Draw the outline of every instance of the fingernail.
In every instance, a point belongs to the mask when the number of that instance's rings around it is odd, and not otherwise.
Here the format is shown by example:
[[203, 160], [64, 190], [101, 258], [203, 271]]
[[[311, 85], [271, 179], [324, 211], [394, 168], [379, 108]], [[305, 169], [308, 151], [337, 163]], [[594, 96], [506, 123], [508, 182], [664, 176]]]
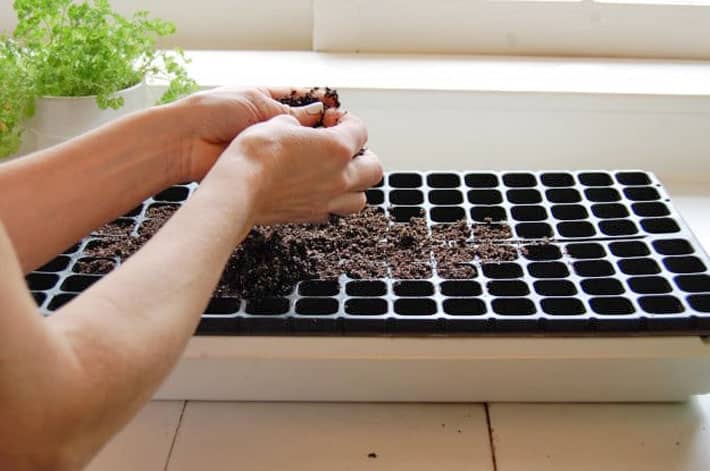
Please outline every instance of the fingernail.
[[324, 106], [322, 102], [318, 101], [303, 107], [307, 114], [312, 115], [322, 115], [324, 111]]

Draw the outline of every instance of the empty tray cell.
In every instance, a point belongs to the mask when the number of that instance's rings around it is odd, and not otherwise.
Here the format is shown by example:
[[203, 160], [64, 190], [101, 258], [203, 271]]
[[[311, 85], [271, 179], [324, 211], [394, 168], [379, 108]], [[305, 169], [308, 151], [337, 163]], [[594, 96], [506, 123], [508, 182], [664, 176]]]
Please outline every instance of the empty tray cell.
[[693, 295], [688, 297], [688, 301], [692, 308], [699, 312], [706, 313], [710, 313], [710, 295], [706, 294], [701, 295]]
[[619, 295], [624, 293], [625, 291], [624, 287], [620, 281], [613, 278], [598, 278], [594, 279], [586, 279], [581, 282], [582, 289], [586, 294], [598, 296]]
[[601, 203], [592, 205], [591, 209], [593, 214], [598, 218], [603, 219], [610, 219], [625, 218], [629, 216], [630, 214], [627, 208], [623, 204], [615, 203]]
[[503, 297], [526, 296], [531, 293], [526, 282], [514, 280], [505, 281], [492, 281], [487, 284], [487, 291], [493, 296]]
[[211, 299], [206, 309], [205, 310], [205, 314], [212, 315], [223, 315], [234, 314], [239, 310], [240, 306], [240, 300], [236, 298], [228, 298], [216, 297]]
[[506, 197], [509, 202], [515, 204], [536, 204], [542, 202], [542, 197], [539, 191], [534, 189], [517, 189], [515, 190], [508, 190], [506, 193]]
[[605, 173], [597, 172], [590, 172], [586, 173], [581, 173], [577, 176], [581, 184], [586, 186], [595, 187], [609, 186], [613, 184], [611, 176]]
[[616, 179], [620, 184], [630, 186], [649, 185], [651, 182], [647, 174], [640, 172], [620, 172], [616, 173]]
[[662, 197], [655, 188], [651, 187], [633, 187], [629, 188], [625, 188], [623, 191], [627, 199], [634, 201], [653, 201], [658, 200]]
[[174, 213], [180, 208], [180, 204], [166, 203], [156, 203], [149, 206], [147, 210], [145, 215], [147, 218], [162, 217], [169, 217]]
[[455, 188], [459, 186], [461, 182], [460, 178], [457, 174], [453, 173], [435, 173], [427, 175], [427, 183], [429, 187], [434, 188]]
[[613, 255], [623, 258], [630, 257], [641, 257], [649, 255], [650, 253], [648, 246], [643, 242], [639, 241], [624, 241], [622, 242], [614, 242], [609, 244], [609, 248]]
[[654, 259], [648, 258], [632, 258], [620, 260], [618, 263], [620, 270], [624, 273], [630, 275], [652, 275], [660, 273], [661, 269]]
[[397, 206], [389, 208], [390, 214], [396, 222], [400, 222], [404, 223], [409, 222], [411, 218], [420, 218], [424, 217], [424, 212], [423, 208], [414, 206]]
[[346, 284], [346, 291], [347, 295], [352, 296], [374, 297], [387, 295], [387, 285], [381, 281], [353, 281]]
[[529, 239], [540, 239], [552, 237], [553, 233], [552, 227], [546, 223], [541, 223], [522, 223], [515, 225], [515, 231], [520, 238]]
[[79, 259], [72, 268], [72, 271], [76, 273], [103, 275], [109, 273], [117, 266], [116, 260], [107, 258], [85, 257]]
[[56, 257], [41, 267], [35, 270], [41, 272], [58, 272], [62, 271], [66, 269], [71, 259], [66, 256], [61, 255]]
[[506, 186], [515, 188], [532, 187], [536, 186], [537, 183], [535, 175], [528, 173], [508, 173], [503, 176], [503, 182]]
[[564, 278], [569, 276], [569, 271], [566, 265], [560, 262], [533, 262], [528, 265], [528, 271], [530, 275], [536, 278]]
[[287, 313], [289, 310], [289, 301], [287, 298], [277, 297], [271, 297], [267, 298], [257, 299], [247, 301], [246, 310], [246, 314], [257, 315], [279, 315]]
[[466, 215], [465, 211], [462, 207], [454, 206], [440, 206], [431, 208], [430, 212], [430, 216], [433, 222], [453, 222], [466, 219]]
[[545, 194], [547, 200], [552, 203], [557, 203], [561, 204], [566, 203], [579, 203], [582, 199], [580, 194], [577, 190], [569, 188], [563, 188], [561, 189], [551, 189], [546, 191]]
[[445, 281], [440, 283], [441, 292], [444, 296], [455, 297], [478, 296], [482, 293], [481, 287], [479, 283], [472, 281], [460, 281]]
[[394, 205], [421, 205], [424, 201], [424, 196], [422, 191], [418, 190], [394, 190], [389, 193], [389, 202]]
[[705, 272], [707, 269], [704, 263], [697, 257], [687, 256], [689, 257], [666, 257], [663, 262], [667, 269], [672, 272], [681, 274], [690, 273], [696, 273]]
[[499, 206], [475, 206], [471, 208], [471, 218], [475, 221], [479, 222], [496, 221], [504, 221], [507, 219], [505, 209]]
[[54, 311], [60, 308], [75, 298], [79, 294], [73, 293], [63, 293], [54, 296], [49, 303], [47, 307], [48, 311]]
[[641, 309], [651, 314], [677, 314], [684, 311], [683, 305], [677, 297], [673, 296], [643, 296], [639, 298], [639, 304], [641, 305]]
[[422, 175], [415, 173], [394, 173], [389, 176], [389, 185], [394, 188], [417, 188], [422, 186]]
[[299, 284], [298, 291], [299, 295], [304, 296], [337, 296], [340, 290], [339, 283], [334, 280], [306, 280], [308, 281], [303, 281]]
[[434, 295], [434, 288], [433, 284], [427, 281], [400, 281], [393, 284], [394, 292], [395, 296], [408, 297], [424, 297]]
[[562, 237], [569, 238], [584, 238], [593, 236], [597, 233], [592, 223], [584, 221], [568, 221], [568, 222], [557, 223], [557, 230]]
[[605, 277], [614, 275], [615, 271], [613, 266], [610, 262], [603, 260], [587, 260], [585, 261], [574, 262], [573, 266], [576, 273], [581, 277]]
[[339, 308], [339, 303], [337, 299], [331, 298], [302, 298], [297, 301], [295, 308], [296, 312], [301, 315], [331, 315], [337, 313]]
[[404, 299], [399, 299], [394, 302], [394, 309], [397, 314], [409, 316], [427, 316], [435, 314], [437, 312], [437, 308], [436, 304], [433, 300], [425, 298], [406, 298]]
[[377, 316], [386, 314], [388, 311], [388, 304], [384, 299], [374, 298], [358, 298], [354, 299], [348, 299], [345, 303], [345, 312], [350, 315], [363, 316]]
[[521, 278], [523, 275], [523, 271], [520, 265], [516, 263], [486, 263], [482, 265], [483, 272], [486, 277], [493, 279], [508, 279]]
[[498, 178], [495, 174], [487, 173], [470, 173], [465, 175], [464, 179], [467, 186], [473, 188], [493, 188], [498, 186], [499, 182]]
[[61, 286], [62, 291], [75, 292], [82, 292], [87, 289], [102, 278], [101, 276], [89, 275], [73, 275], [66, 278]]
[[688, 241], [683, 239], [667, 239], [663, 240], [653, 241], [653, 248], [661, 255], [688, 255], [694, 253], [694, 249]]
[[684, 291], [693, 293], [704, 292], [710, 292], [710, 276], [706, 274], [701, 275], [687, 275], [677, 276], [675, 279], [676, 284]]
[[621, 219], [616, 220], [604, 220], [599, 223], [599, 229], [604, 235], [611, 236], [626, 236], [638, 234], [638, 229], [636, 225], [633, 221]]
[[555, 316], [575, 316], [584, 314], [586, 310], [583, 304], [580, 300], [573, 298], [546, 298], [541, 301], [541, 309], [547, 314]]
[[588, 200], [594, 202], [615, 202], [621, 200], [621, 196], [617, 190], [612, 188], [589, 188], [584, 192]]
[[512, 216], [515, 220], [528, 222], [531, 221], [542, 221], [546, 220], [548, 216], [545, 208], [541, 206], [516, 206], [511, 209]]
[[25, 277], [29, 290], [34, 291], [44, 291], [53, 288], [58, 281], [60, 276], [53, 274], [47, 274], [31, 273]]
[[603, 246], [597, 243], [577, 243], [573, 244], [567, 244], [566, 249], [567, 253], [573, 258], [580, 259], [594, 259], [603, 258], [606, 256], [606, 252]]
[[189, 191], [187, 187], [174, 186], [163, 191], [154, 196], [155, 201], [181, 202], [184, 201], [189, 197]]
[[531, 300], [524, 298], [501, 298], [497, 299], [494, 299], [492, 303], [492, 307], [495, 313], [506, 316], [523, 316], [535, 314], [537, 310], [534, 304]]
[[368, 205], [379, 205], [384, 203], [384, 195], [383, 191], [374, 189], [366, 190], [366, 197]]
[[565, 280], [542, 280], [540, 281], [535, 281], [533, 285], [536, 292], [542, 296], [575, 296], [578, 292], [575, 286], [572, 282]]
[[463, 203], [463, 197], [462, 193], [458, 190], [433, 190], [429, 192], [429, 203], [437, 205], [455, 205]]
[[135, 217], [140, 215], [143, 209], [143, 204], [140, 204], [128, 212], [123, 215], [122, 217], [128, 217], [130, 218]]
[[470, 190], [467, 194], [468, 199], [471, 204], [493, 205], [497, 204], [501, 204], [503, 200], [501, 192], [497, 190]]
[[579, 220], [588, 218], [589, 214], [587, 210], [584, 206], [576, 204], [566, 204], [562, 205], [555, 205], [551, 207], [552, 214], [556, 219], [563, 220]]
[[31, 292], [32, 296], [37, 306], [41, 306], [44, 302], [48, 296], [44, 293], [40, 292]]
[[477, 316], [485, 314], [487, 311], [485, 303], [479, 299], [471, 298], [457, 298], [453, 299], [448, 299], [443, 302], [443, 309], [446, 314], [457, 316]]
[[632, 209], [634, 213], [638, 216], [643, 217], [659, 217], [666, 216], [670, 214], [668, 207], [664, 203], [658, 202], [652, 202], [650, 203], [636, 203], [632, 204]]
[[623, 297], [598, 297], [590, 300], [590, 306], [595, 313], [603, 315], [629, 315], [634, 313], [635, 311], [634, 307], [630, 300]]
[[574, 186], [575, 183], [572, 175], [568, 173], [545, 173], [540, 176], [542, 184], [548, 187], [567, 187]]
[[634, 277], [627, 280], [628, 285], [635, 293], [642, 294], [662, 294], [671, 292], [672, 288], [668, 281], [664, 278], [659, 276], [644, 276], [640, 277]]
[[653, 218], [651, 219], [644, 219], [641, 221], [641, 225], [644, 230], [650, 233], [656, 234], [663, 233], [675, 233], [681, 231], [679, 226], [674, 219], [670, 218]]
[[562, 253], [560, 249], [557, 245], [541, 243], [543, 244], [534, 244], [526, 245], [521, 248], [521, 252], [526, 259], [537, 261], [558, 260], [562, 258]]

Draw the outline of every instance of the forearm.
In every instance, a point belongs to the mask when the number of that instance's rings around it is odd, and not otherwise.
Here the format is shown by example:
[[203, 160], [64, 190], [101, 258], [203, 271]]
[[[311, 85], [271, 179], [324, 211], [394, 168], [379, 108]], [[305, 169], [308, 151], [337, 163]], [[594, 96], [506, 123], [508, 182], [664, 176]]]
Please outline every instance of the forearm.
[[149, 109], [126, 117], [58, 146], [0, 165], [0, 186], [3, 190], [3, 196], [0, 200], [0, 218], [4, 223], [25, 272], [37, 267], [97, 227], [127, 212], [148, 196], [158, 192], [185, 177], [186, 171], [180, 159], [186, 153], [190, 143], [183, 120], [185, 115], [172, 105]]
[[58, 338], [66, 339], [84, 373], [76, 395], [80, 410], [66, 410], [67, 419], [75, 421], [74, 437], [91, 437], [90, 442], [83, 442], [78, 453], [89, 455], [132, 416], [136, 411], [154, 392], [173, 366], [193, 333], [231, 252], [251, 227], [254, 192], [254, 182], [245, 172], [244, 179], [227, 181], [209, 177], [196, 193], [146, 245], [122, 266], [51, 317], [48, 324]]

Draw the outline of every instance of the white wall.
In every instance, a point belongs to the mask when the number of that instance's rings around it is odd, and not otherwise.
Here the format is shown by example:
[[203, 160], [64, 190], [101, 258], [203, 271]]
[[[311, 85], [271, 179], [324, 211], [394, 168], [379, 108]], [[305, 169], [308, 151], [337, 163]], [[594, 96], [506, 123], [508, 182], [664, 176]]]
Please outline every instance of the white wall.
[[[312, 25], [312, 0], [198, 0], [112, 0], [112, 4], [124, 15], [139, 10], [148, 10], [155, 16], [175, 22], [177, 26], [177, 33], [163, 43], [166, 47], [175, 45], [188, 49], [311, 49]], [[15, 16], [12, 10], [12, 0], [0, 0], [0, 31], [9, 31], [14, 28]]]

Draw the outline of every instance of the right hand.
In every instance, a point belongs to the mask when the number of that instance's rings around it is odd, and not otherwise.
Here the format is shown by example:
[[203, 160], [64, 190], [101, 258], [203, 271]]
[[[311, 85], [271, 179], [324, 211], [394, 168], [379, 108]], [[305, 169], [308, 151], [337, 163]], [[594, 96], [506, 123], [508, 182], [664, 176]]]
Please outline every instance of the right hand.
[[325, 118], [325, 128], [310, 128], [312, 118], [294, 109], [294, 115], [281, 115], [246, 129], [228, 147], [215, 166], [215, 171], [222, 171], [221, 167], [228, 168], [245, 167], [257, 177], [253, 180], [259, 187], [253, 214], [254, 224], [272, 224], [292, 222], [324, 222], [330, 214], [345, 215], [358, 212], [366, 206], [365, 190], [379, 182], [383, 174], [383, 168], [375, 154], [368, 150], [353, 158], [367, 144], [367, 131], [363, 122], [354, 115], [333, 110], [327, 112]]

